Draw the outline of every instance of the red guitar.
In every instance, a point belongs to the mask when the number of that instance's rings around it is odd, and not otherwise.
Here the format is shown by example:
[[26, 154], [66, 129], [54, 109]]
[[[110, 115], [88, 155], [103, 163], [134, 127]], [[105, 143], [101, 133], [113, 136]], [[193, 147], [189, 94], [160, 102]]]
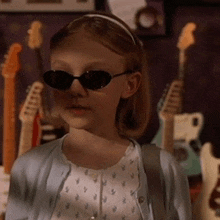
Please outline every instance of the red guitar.
[[[44, 84], [42, 76], [43, 68], [42, 55], [41, 57], [40, 47], [42, 46], [43, 40], [42, 33], [41, 33], [43, 25], [40, 21], [33, 21], [31, 24], [30, 29], [28, 29], [28, 47], [33, 50], [35, 51], [37, 58], [38, 69], [40, 72], [40, 76], [39, 80]], [[32, 147], [34, 147], [38, 145], [40, 145], [41, 141], [42, 130], [41, 125], [41, 120], [44, 116], [45, 112], [44, 114], [45, 99], [43, 98], [45, 94], [44, 93], [44, 88], [41, 94], [41, 108], [38, 108], [42, 110], [40, 111], [38, 111], [34, 118], [32, 126], [33, 126], [33, 130], [32, 128], [33, 133], [29, 141], [33, 140], [32, 141]]]
[[[33, 132], [33, 147], [37, 145], [45, 143], [53, 140], [57, 138], [62, 136], [64, 132], [63, 126], [63, 122], [62, 122], [57, 118], [52, 117], [52, 114], [48, 104], [50, 99], [50, 97], [48, 91], [45, 86], [41, 94], [42, 100], [41, 111], [42, 109], [41, 114], [37, 114], [35, 119], [33, 123], [34, 128]], [[43, 41], [42, 32], [43, 24], [39, 21], [33, 21], [31, 24], [30, 28], [28, 31], [29, 36], [28, 45], [30, 49], [34, 50], [37, 58], [38, 63], [39, 79], [42, 83], [44, 83], [43, 76], [43, 71], [44, 73], [42, 58], [40, 49], [42, 45]], [[42, 135], [40, 141], [39, 138], [39, 125], [40, 123], [40, 128]]]
[[16, 75], [20, 68], [19, 57], [20, 56], [18, 56], [22, 49], [22, 45], [18, 43], [13, 43], [15, 44], [12, 44], [7, 55], [6, 56], [6, 60], [3, 66], [2, 75], [3, 75], [5, 84], [4, 85], [4, 115], [3, 138], [3, 160], [4, 172], [8, 174], [10, 173], [13, 164], [16, 158], [17, 151], [16, 148], [15, 121], [16, 123], [15, 116], [15, 81]]

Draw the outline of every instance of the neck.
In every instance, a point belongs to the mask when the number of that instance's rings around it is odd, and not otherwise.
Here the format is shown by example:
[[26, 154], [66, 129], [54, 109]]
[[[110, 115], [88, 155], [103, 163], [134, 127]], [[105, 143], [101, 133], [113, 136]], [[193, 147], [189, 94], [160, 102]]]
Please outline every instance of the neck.
[[106, 135], [98, 135], [87, 131], [82, 129], [70, 129], [68, 136], [64, 139], [63, 152], [66, 155], [67, 159], [74, 163], [84, 167], [96, 169], [104, 168], [109, 167], [117, 163], [124, 154], [129, 144], [129, 140], [121, 137], [117, 134], [118, 135], [111, 136], [110, 134]]
[[93, 146], [91, 147], [100, 146], [117, 145], [121, 145], [129, 143], [128, 139], [119, 135], [117, 130], [113, 131], [103, 132], [96, 133], [81, 129], [70, 128], [68, 136], [69, 141], [71, 145], [83, 147], [84, 146], [88, 147], [88, 145]]

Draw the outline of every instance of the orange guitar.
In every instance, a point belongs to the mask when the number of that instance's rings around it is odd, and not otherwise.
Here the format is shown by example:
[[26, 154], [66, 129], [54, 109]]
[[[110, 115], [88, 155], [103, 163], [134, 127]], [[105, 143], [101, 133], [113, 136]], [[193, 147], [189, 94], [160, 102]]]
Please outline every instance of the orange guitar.
[[4, 87], [4, 116], [3, 139], [3, 160], [4, 172], [8, 174], [10, 173], [13, 164], [16, 158], [17, 151], [16, 148], [15, 121], [16, 123], [15, 114], [15, 81], [16, 75], [20, 68], [19, 57], [20, 56], [18, 56], [22, 49], [22, 45], [18, 43], [13, 43], [15, 44], [12, 44], [7, 55], [6, 56], [6, 60], [3, 66], [2, 74], [4, 78], [5, 82]]
[[21, 111], [19, 115], [19, 119], [20, 119], [22, 123], [21, 130], [18, 156], [22, 155], [24, 153], [32, 148], [33, 138], [33, 122], [39, 109], [41, 106], [41, 97], [40, 93], [41, 93], [43, 88], [43, 84], [37, 81], [32, 84], [29, 94], [28, 92], [28, 94], [24, 104]]

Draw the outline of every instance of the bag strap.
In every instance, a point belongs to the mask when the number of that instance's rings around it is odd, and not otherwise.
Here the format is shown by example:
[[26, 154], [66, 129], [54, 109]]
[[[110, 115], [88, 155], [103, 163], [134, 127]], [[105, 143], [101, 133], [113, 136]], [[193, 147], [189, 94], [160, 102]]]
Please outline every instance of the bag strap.
[[160, 162], [160, 154], [161, 148], [158, 147], [157, 148], [155, 144], [145, 144], [147, 145], [142, 145], [142, 154], [145, 173], [146, 172], [149, 191], [150, 200], [152, 201], [152, 208], [153, 212], [154, 220], [164, 220], [166, 215], [165, 206], [165, 192], [164, 179]]

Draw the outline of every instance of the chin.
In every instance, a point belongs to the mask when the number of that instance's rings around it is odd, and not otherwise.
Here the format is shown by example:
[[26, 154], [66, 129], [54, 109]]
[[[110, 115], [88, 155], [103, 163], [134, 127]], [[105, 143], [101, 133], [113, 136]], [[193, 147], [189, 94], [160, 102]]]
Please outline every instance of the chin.
[[65, 122], [69, 125], [69, 127], [77, 129], [83, 129], [88, 130], [90, 127], [91, 129], [92, 123], [93, 125], [92, 121], [86, 118], [80, 118], [66, 117], [62, 117]]

